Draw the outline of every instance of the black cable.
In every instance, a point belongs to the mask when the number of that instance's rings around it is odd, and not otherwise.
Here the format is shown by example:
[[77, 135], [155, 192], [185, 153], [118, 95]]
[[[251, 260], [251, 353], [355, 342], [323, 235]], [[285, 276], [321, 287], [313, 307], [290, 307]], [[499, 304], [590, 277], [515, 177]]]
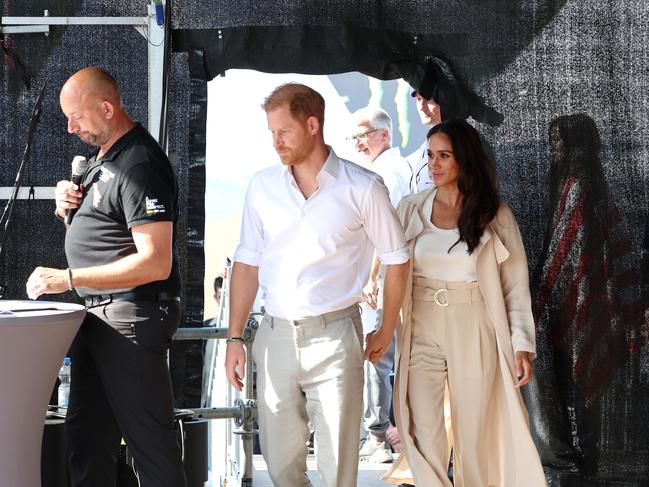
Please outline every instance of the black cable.
[[167, 1], [164, 6], [164, 37], [165, 47], [164, 47], [162, 99], [160, 117], [160, 124], [158, 137], [158, 141], [162, 148], [166, 151], [168, 141], [167, 118], [168, 99], [171, 47], [171, 2]]
[[4, 267], [6, 250], [5, 245], [9, 227], [12, 220], [13, 211], [18, 195], [25, 168], [31, 152], [31, 148], [36, 128], [40, 119], [42, 103], [48, 78], [46, 77], [32, 111], [25, 149], [23, 155], [15, 180], [12, 193], [8, 200], [4, 210], [0, 219], [0, 226], [3, 227], [0, 239], [0, 299], [4, 297], [5, 289], [5, 274]]

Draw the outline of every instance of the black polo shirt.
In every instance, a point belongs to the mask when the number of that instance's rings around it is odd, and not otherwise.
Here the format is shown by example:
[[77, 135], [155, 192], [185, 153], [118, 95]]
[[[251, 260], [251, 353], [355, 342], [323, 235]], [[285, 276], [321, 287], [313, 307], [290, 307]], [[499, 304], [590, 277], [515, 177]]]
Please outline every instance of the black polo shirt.
[[[65, 250], [69, 268], [92, 267], [111, 263], [137, 251], [130, 230], [134, 226], [160, 221], [176, 222], [178, 213], [177, 204], [178, 193], [175, 175], [167, 156], [158, 144], [142, 126], [138, 124], [114, 143], [100, 160], [91, 159], [82, 180], [84, 186], [82, 202], [66, 232]], [[152, 293], [165, 292], [179, 296], [181, 287], [174, 231], [173, 261], [171, 275], [166, 280], [149, 283], [136, 288]], [[79, 296], [125, 292], [135, 289], [97, 289], [77, 288]]]

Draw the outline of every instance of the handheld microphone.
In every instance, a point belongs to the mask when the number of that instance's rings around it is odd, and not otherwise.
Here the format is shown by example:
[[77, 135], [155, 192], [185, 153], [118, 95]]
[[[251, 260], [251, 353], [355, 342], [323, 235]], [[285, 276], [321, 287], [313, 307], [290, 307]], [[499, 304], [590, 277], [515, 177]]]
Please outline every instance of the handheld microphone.
[[[83, 156], [75, 156], [72, 162], [72, 167], [71, 182], [80, 188], [81, 180], [86, 170], [88, 164], [87, 159]], [[68, 210], [66, 217], [66, 224], [70, 225], [73, 217], [77, 210], [77, 208], [73, 208]]]

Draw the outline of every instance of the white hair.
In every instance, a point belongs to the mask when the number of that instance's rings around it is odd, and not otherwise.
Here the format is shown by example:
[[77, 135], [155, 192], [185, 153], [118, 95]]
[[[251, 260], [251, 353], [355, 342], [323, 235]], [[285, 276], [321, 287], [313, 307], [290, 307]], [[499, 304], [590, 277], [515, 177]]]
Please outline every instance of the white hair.
[[371, 106], [367, 106], [354, 112], [353, 116], [356, 124], [366, 123], [372, 127], [372, 129], [386, 129], [388, 133], [388, 141], [391, 147], [392, 143], [392, 120], [388, 112], [379, 107]]

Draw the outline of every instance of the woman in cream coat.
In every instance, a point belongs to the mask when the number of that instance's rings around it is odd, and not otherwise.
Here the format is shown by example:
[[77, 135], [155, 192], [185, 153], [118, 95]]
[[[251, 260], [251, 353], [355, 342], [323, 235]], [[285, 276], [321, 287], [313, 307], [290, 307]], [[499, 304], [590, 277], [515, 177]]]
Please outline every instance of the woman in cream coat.
[[527, 412], [519, 390], [531, 378], [535, 347], [534, 325], [531, 308], [526, 257], [518, 227], [510, 209], [498, 199], [493, 164], [486, 155], [476, 130], [464, 120], [449, 120], [431, 129], [428, 135], [429, 170], [437, 187], [403, 198], [397, 211], [405, 230], [412, 257], [402, 313], [402, 322], [397, 331], [397, 373], [394, 394], [395, 417], [405, 453], [393, 467], [395, 478], [409, 465], [417, 487], [448, 487], [452, 485], [446, 476], [449, 456], [443, 410], [444, 391], [447, 384], [451, 407], [455, 487], [538, 487], [547, 485], [536, 449], [529, 431]]

